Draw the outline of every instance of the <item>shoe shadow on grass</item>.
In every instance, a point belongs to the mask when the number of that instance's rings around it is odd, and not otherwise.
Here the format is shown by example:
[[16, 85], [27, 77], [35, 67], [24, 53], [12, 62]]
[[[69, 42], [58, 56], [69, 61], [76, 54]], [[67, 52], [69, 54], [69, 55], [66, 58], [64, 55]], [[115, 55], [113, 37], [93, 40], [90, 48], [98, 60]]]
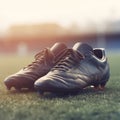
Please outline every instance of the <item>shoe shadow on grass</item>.
[[87, 94], [85, 95], [94, 94], [92, 95], [99, 94], [103, 94], [104, 93], [105, 94], [109, 91], [111, 91], [111, 89], [107, 88], [104, 90], [96, 90], [92, 88], [88, 87], [90, 88], [83, 89], [78, 91], [70, 92], [64, 92], [62, 93], [58, 92], [54, 93], [56, 92], [53, 93], [47, 92], [41, 95], [40, 93], [39, 96], [41, 98], [49, 99], [58, 98], [66, 98], [70, 96], [74, 96], [72, 97], [79, 95], [83, 95]]
[[22, 94], [35, 92], [37, 91], [34, 89], [23, 89], [19, 90], [13, 89], [9, 91], [7, 91], [11, 94]]
[[[62, 98], [68, 98], [70, 96], [74, 97], [80, 95], [88, 95], [93, 94], [91, 95], [100, 94], [111, 94], [111, 92], [116, 91], [118, 91], [117, 87], [116, 89], [114, 88], [108, 87], [110, 88], [105, 88], [105, 90], [97, 90], [93, 88], [89, 87], [88, 88], [77, 91], [71, 92], [70, 93], [66, 92], [58, 92], [60, 93], [56, 92], [58, 93], [53, 92], [55, 93], [46, 92], [42, 95], [38, 93], [38, 97], [46, 99]], [[36, 93], [38, 92], [34, 89], [30, 90], [28, 89], [24, 89], [20, 90], [12, 89], [13, 90], [9, 91], [8, 90], [9, 94], [23, 94], [32, 93]]]
[[103, 90], [97, 90], [91, 87], [88, 87], [88, 88], [77, 91], [71, 92], [69, 93], [65, 92], [67, 93], [62, 92], [64, 93], [44, 93], [43, 95], [39, 95], [40, 98], [48, 99], [61, 98], [67, 98], [71, 96], [74, 97], [81, 95], [87, 95], [87, 96], [91, 95], [95, 96], [93, 95], [100, 95], [104, 94], [109, 96], [109, 95], [117, 93], [115, 94], [118, 94], [120, 90], [120, 87], [115, 87], [117, 86], [112, 87], [114, 86], [110, 86], [108, 87], [107, 87]]

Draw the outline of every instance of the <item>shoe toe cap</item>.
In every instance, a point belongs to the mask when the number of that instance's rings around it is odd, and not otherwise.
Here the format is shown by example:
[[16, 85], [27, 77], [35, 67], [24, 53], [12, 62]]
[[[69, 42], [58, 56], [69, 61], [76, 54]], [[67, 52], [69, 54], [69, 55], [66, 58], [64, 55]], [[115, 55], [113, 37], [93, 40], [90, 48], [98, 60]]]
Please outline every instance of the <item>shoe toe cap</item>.
[[50, 89], [51, 89], [53, 85], [52, 84], [52, 80], [48, 79], [41, 78], [37, 80], [34, 84], [35, 89], [40, 90], [46, 91], [50, 91]]
[[7, 76], [9, 77], [5, 78], [4, 83], [9, 91], [13, 86], [15, 89], [28, 88], [30, 88], [28, 87], [32, 88], [34, 84], [34, 81], [31, 79], [27, 77], [19, 75], [10, 75], [12, 76]]
[[34, 85], [35, 89], [39, 91], [53, 92], [62, 91], [66, 89], [68, 87], [66, 82], [63, 80], [56, 77], [49, 77], [46, 76], [42, 77], [35, 82]]
[[4, 83], [6, 86], [8, 90], [10, 90], [12, 86], [13, 87], [15, 83], [15, 77], [14, 76], [10, 76], [6, 78], [5, 77]]

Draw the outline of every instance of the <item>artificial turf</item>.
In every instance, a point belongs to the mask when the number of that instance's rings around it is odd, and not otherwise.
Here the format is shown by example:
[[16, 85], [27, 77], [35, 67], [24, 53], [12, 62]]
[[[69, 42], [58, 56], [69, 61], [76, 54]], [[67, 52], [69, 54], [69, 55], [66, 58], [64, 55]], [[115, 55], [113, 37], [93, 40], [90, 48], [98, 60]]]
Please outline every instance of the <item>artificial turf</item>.
[[40, 96], [34, 91], [22, 90], [24, 91], [19, 92], [13, 89], [9, 92], [4, 85], [3, 81], [7, 76], [16, 72], [20, 69], [25, 66], [33, 60], [33, 57], [29, 56], [25, 57], [17, 56], [1, 56], [0, 61], [0, 120], [119, 120], [120, 118], [120, 65], [119, 63], [120, 59], [120, 55], [109, 54], [108, 59], [110, 65], [111, 75], [110, 79], [109, 80], [104, 91], [97, 91], [92, 88], [89, 88], [82, 91], [78, 94], [77, 95], [57, 96], [51, 94], [47, 94], [44, 96]]

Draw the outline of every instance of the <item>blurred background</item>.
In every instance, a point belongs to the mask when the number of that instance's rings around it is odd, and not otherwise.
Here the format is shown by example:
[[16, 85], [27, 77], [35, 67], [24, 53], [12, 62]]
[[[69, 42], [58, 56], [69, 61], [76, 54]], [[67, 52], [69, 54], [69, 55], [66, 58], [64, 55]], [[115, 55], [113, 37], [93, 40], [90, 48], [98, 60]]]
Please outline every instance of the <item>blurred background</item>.
[[[120, 67], [119, 63], [120, 59], [120, 0], [0, 0], [0, 120], [23, 120], [27, 119], [32, 120], [40, 119], [40, 120], [48, 118], [51, 120], [59, 119], [60, 120], [64, 119], [69, 120], [77, 119], [100, 120], [119, 120], [120, 118]], [[19, 92], [14, 90], [10, 92], [6, 90], [6, 86], [4, 85], [4, 81], [6, 77], [17, 72], [29, 64], [34, 60], [34, 55], [38, 53], [46, 47], [50, 47], [56, 42], [61, 42], [66, 43], [67, 47], [71, 47], [77, 42], [82, 42], [89, 43], [93, 47], [100, 47], [105, 48], [110, 66], [110, 70], [111, 74], [109, 82], [106, 87], [105, 91], [95, 91], [91, 89], [86, 90], [81, 92], [77, 97], [73, 95], [63, 96], [49, 95], [45, 97], [37, 95], [37, 94], [30, 91], [24, 91]]]
[[50, 47], [56, 42], [62, 42], [66, 43], [70, 48], [75, 43], [79, 41], [88, 43], [94, 47], [104, 47], [108, 53], [112, 52], [113, 53], [119, 53], [120, 49], [120, 1], [118, 0], [5, 0], [0, 2], [0, 56], [14, 55], [21, 56], [26, 56], [30, 54], [34, 54], [39, 51], [46, 47]]

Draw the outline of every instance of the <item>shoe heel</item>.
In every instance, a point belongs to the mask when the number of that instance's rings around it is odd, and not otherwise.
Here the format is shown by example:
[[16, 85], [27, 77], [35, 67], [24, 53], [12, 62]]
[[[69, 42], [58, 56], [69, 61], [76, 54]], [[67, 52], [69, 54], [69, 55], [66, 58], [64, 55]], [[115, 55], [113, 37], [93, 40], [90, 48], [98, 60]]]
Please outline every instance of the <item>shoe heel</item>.
[[106, 84], [109, 78], [109, 74], [107, 74], [100, 82], [96, 84], [96, 83], [93, 85], [96, 90], [104, 90]]
[[102, 91], [104, 89], [107, 82], [106, 81], [101, 83], [100, 84]]
[[99, 90], [99, 84], [95, 84], [93, 85], [95, 90]]
[[105, 89], [106, 81], [104, 82], [93, 85], [95, 90], [104, 90]]

